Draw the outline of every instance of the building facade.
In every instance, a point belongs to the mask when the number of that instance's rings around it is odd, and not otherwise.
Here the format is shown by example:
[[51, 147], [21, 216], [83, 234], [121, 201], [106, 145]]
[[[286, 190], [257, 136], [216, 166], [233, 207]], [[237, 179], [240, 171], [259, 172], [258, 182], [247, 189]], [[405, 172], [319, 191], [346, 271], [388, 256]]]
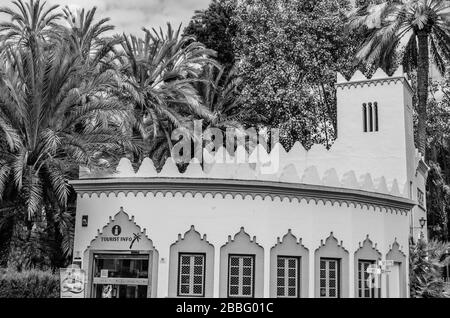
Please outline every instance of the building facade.
[[[87, 272], [86, 297], [274, 297], [301, 298], [324, 297], [408, 297], [408, 246], [410, 238], [426, 233], [419, 220], [426, 217], [424, 197], [426, 176], [428, 168], [414, 146], [413, 131], [412, 91], [406, 74], [400, 69], [391, 77], [378, 70], [370, 80], [358, 72], [348, 81], [338, 74], [337, 85], [337, 100], [338, 138], [329, 150], [318, 144], [307, 151], [298, 143], [287, 153], [279, 143], [269, 152], [260, 144], [249, 154], [239, 145], [233, 154], [221, 148], [213, 153], [204, 151], [202, 165], [194, 158], [184, 173], [180, 173], [171, 157], [161, 171], [157, 173], [150, 159], [146, 158], [136, 172], [128, 159], [122, 159], [113, 174], [99, 174], [80, 167], [80, 180], [71, 182], [78, 193], [74, 250], [74, 260]], [[367, 270], [377, 265], [384, 260], [382, 273], [369, 274]], [[279, 168], [267, 173], [267, 166], [275, 162]], [[237, 158], [248, 158], [244, 163]]]

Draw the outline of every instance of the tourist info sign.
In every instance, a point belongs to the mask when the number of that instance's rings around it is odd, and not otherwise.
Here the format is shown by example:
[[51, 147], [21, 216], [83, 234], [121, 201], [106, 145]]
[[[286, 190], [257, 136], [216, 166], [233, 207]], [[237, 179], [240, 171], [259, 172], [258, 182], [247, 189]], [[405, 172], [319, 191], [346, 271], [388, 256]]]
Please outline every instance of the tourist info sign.
[[60, 298], [84, 298], [85, 276], [85, 271], [81, 269], [76, 265], [73, 265], [68, 268], [60, 268]]

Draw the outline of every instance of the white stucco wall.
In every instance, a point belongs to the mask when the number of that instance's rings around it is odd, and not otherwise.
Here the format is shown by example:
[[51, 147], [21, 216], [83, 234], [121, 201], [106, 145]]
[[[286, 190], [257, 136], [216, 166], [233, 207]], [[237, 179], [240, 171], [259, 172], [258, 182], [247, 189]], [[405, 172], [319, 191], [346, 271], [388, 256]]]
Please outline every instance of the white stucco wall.
[[[337, 111], [338, 133], [337, 139], [331, 150], [335, 157], [334, 163], [338, 170], [355, 170], [357, 175], [369, 172], [375, 177], [384, 176], [387, 180], [396, 178], [402, 188], [406, 182], [412, 181], [413, 175], [408, 162], [414, 155], [411, 102], [412, 94], [402, 72], [390, 78], [379, 69], [370, 82], [364, 77], [357, 74], [348, 82], [337, 83]], [[362, 104], [369, 103], [378, 103], [379, 132], [363, 132]], [[360, 81], [367, 81], [363, 83], [357, 83]]]
[[[158, 271], [158, 297], [168, 297], [169, 248], [177, 239], [179, 233], [184, 234], [192, 224], [201, 235], [207, 234], [207, 240], [215, 246], [214, 297], [219, 296], [219, 265], [220, 247], [227, 242], [228, 235], [234, 236], [242, 226], [251, 237], [256, 236], [256, 240], [264, 249], [264, 296], [269, 297], [269, 272], [270, 248], [275, 245], [278, 237], [282, 237], [290, 229], [297, 238], [302, 238], [302, 243], [310, 252], [309, 277], [309, 298], [314, 296], [314, 251], [319, 247], [321, 240], [325, 240], [332, 232], [350, 254], [351, 261], [355, 252], [367, 236], [372, 240], [384, 257], [396, 238], [407, 256], [409, 216], [383, 211], [337, 204], [333, 206], [329, 203], [298, 201], [262, 199], [258, 197], [254, 200], [248, 196], [243, 200], [239, 195], [234, 199], [229, 195], [223, 198], [219, 195], [214, 199], [209, 193], [203, 198], [199, 193], [194, 197], [189, 193], [184, 197], [178, 193], [174, 197], [169, 193], [164, 197], [160, 192], [155, 196], [150, 193], [145, 197], [142, 193], [125, 195], [120, 192], [117, 197], [112, 193], [108, 198], [106, 194], [78, 197], [74, 251], [83, 254], [90, 242], [108, 221], [109, 217], [115, 215], [122, 206], [129, 215], [135, 216], [135, 222], [143, 228], [147, 229], [147, 234], [159, 252], [160, 261]], [[350, 261], [350, 297], [354, 296], [353, 279], [354, 262]], [[88, 215], [89, 221], [88, 227], [81, 227], [81, 215]]]
[[[219, 297], [220, 247], [226, 243], [229, 235], [233, 236], [242, 228], [264, 248], [264, 296], [269, 296], [269, 280], [270, 248], [290, 229], [297, 238], [302, 238], [302, 244], [309, 249], [309, 297], [314, 297], [314, 252], [331, 231], [349, 253], [349, 296], [354, 297], [354, 253], [367, 235], [384, 257], [396, 239], [408, 261], [408, 240], [421, 216], [426, 217], [426, 212], [415, 206], [409, 215], [358, 207], [311, 201], [284, 200], [256, 197], [217, 197], [186, 194], [149, 195], [120, 193], [117, 197], [112, 193], [108, 198], [106, 194], [78, 197], [74, 252], [82, 255], [96, 234], [121, 207], [130, 215], [134, 215], [136, 223], [147, 230], [148, 235], [159, 252], [158, 287], [158, 297], [168, 297], [169, 248], [177, 239], [179, 233], [184, 234], [192, 224], [201, 235], [206, 234], [209, 242], [215, 246], [214, 277], [214, 296]], [[412, 112], [412, 93], [406, 76], [400, 68], [391, 78], [379, 69], [370, 80], [357, 71], [349, 82], [338, 74], [337, 81], [337, 112], [338, 132], [337, 139], [328, 151], [323, 145], [314, 145], [308, 152], [297, 142], [288, 153], [278, 145], [279, 154], [272, 150], [270, 157], [278, 156], [279, 168], [273, 175], [262, 175], [259, 170], [237, 161], [233, 164], [209, 163], [204, 172], [198, 162], [190, 164], [186, 173], [180, 173], [172, 160], [168, 160], [161, 172], [157, 173], [150, 159], [146, 158], [136, 172], [127, 159], [122, 159], [115, 174], [102, 176], [82, 170], [81, 179], [110, 178], [135, 180], [160, 177], [178, 179], [196, 178], [202, 183], [212, 179], [272, 181], [367, 191], [417, 201], [417, 187], [425, 193], [425, 165], [418, 165], [421, 158], [414, 146]], [[363, 132], [362, 104], [369, 103], [378, 103], [379, 131]], [[81, 227], [81, 215], [89, 215], [89, 227]], [[170, 190], [170, 183], [166, 183], [166, 190]], [[406, 279], [409, 267], [406, 263]], [[253, 157], [251, 153], [243, 157]]]

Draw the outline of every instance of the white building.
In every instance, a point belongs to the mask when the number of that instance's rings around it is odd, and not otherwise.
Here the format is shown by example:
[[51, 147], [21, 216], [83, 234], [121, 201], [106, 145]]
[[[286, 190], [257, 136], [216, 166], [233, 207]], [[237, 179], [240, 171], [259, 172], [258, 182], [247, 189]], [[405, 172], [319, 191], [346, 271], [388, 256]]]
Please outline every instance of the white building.
[[[408, 297], [408, 242], [411, 236], [417, 237], [421, 230], [419, 219], [426, 218], [424, 197], [427, 166], [413, 144], [412, 91], [406, 75], [399, 69], [391, 78], [379, 70], [370, 80], [358, 72], [348, 82], [338, 73], [337, 90], [338, 138], [329, 151], [319, 144], [306, 151], [298, 142], [288, 153], [278, 144], [268, 155], [260, 145], [249, 157], [251, 164], [236, 163], [236, 158], [247, 155], [241, 146], [234, 157], [225, 156], [231, 163], [224, 163], [225, 152], [222, 148], [214, 154], [214, 161], [202, 167], [194, 159], [185, 173], [180, 173], [170, 157], [160, 174], [156, 172], [150, 159], [145, 159], [138, 171], [134, 171], [128, 159], [122, 159], [113, 175], [97, 175], [81, 168], [80, 180], [71, 182], [78, 194], [74, 254], [74, 262], [80, 263], [88, 275], [86, 297], [101, 297], [105, 286], [112, 287], [112, 296], [125, 297]], [[367, 283], [367, 268], [381, 261], [390, 260], [389, 272], [376, 275], [374, 290]], [[263, 162], [257, 158], [279, 159], [280, 169], [276, 174], [262, 174]]]

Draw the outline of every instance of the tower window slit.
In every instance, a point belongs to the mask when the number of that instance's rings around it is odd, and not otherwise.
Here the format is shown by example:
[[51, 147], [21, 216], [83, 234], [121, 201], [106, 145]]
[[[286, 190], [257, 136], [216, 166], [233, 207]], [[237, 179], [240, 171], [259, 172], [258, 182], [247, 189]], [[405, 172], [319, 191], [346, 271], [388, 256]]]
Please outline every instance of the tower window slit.
[[369, 120], [370, 129], [368, 130], [371, 132], [373, 132], [373, 110], [372, 103], [368, 103]]
[[374, 107], [375, 123], [375, 131], [376, 131], [380, 130], [378, 128], [378, 106], [377, 102], [374, 103]]
[[362, 107], [363, 115], [363, 126], [364, 132], [367, 132], [367, 107], [366, 103], [363, 103], [363, 109]]

